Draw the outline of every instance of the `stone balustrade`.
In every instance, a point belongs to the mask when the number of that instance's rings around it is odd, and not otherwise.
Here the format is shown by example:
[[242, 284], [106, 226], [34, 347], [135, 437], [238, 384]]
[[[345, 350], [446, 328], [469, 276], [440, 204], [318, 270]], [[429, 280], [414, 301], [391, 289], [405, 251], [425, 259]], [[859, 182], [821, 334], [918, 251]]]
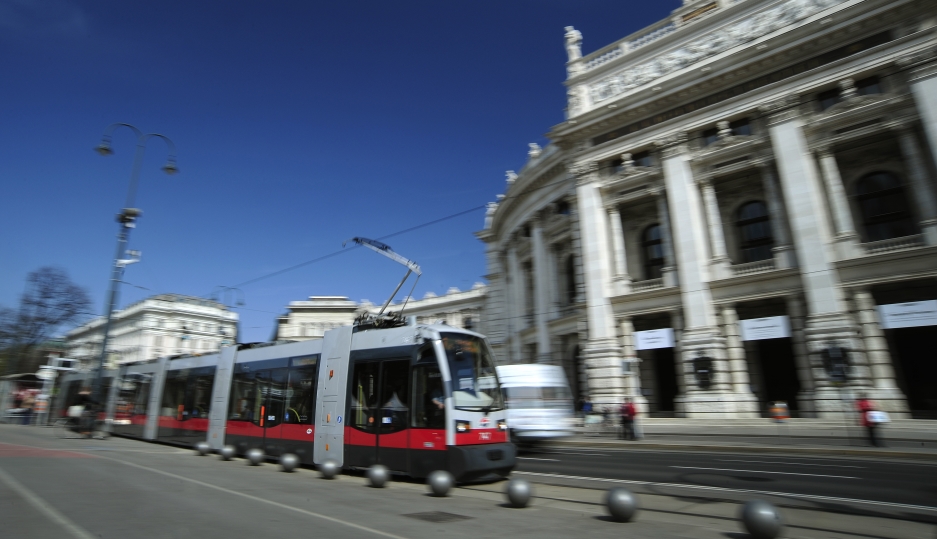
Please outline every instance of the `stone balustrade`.
[[632, 292], [640, 292], [650, 290], [659, 289], [664, 287], [663, 278], [658, 278], [656, 279], [651, 279], [640, 281], [636, 281], [631, 283]]
[[924, 246], [924, 239], [922, 234], [912, 235], [871, 242], [863, 243], [862, 246], [866, 254], [876, 254], [915, 248]]
[[747, 263], [731, 265], [733, 276], [738, 276], [756, 274], [776, 270], [775, 259], [770, 257], [769, 259], [761, 260]]

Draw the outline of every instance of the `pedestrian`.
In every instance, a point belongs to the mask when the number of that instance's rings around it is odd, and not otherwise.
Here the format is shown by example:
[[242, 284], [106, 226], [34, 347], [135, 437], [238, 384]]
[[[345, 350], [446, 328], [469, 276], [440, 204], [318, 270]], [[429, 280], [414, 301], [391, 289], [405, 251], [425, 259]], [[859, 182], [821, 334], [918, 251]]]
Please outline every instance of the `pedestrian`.
[[637, 439], [635, 433], [635, 426], [634, 424], [637, 413], [635, 408], [630, 398], [626, 398], [619, 411], [621, 420], [621, 439], [625, 439], [633, 441]]
[[21, 405], [23, 409], [22, 416], [23, 414], [22, 425], [30, 425], [32, 420], [32, 415], [35, 404], [35, 397], [33, 393], [28, 392], [23, 400]]
[[877, 431], [881, 420], [882, 412], [878, 412], [876, 405], [872, 400], [868, 399], [866, 394], [860, 393], [859, 398], [856, 403], [856, 407], [860, 415], [860, 424], [866, 428], [869, 441], [873, 447], [879, 447], [884, 445], [879, 441], [879, 436]]

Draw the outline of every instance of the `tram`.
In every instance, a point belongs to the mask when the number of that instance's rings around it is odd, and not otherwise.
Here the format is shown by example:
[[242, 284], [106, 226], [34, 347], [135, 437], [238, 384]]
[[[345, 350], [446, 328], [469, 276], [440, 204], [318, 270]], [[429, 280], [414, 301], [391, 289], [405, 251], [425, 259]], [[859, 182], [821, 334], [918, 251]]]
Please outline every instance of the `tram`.
[[[444, 325], [406, 325], [401, 322], [394, 324], [360, 323], [327, 331], [323, 339], [300, 342], [229, 346], [211, 355], [157, 359], [148, 363], [125, 365], [105, 376], [106, 412], [113, 434], [188, 446], [206, 440], [214, 450], [232, 444], [240, 454], [257, 447], [272, 457], [294, 452], [304, 464], [317, 465], [330, 458], [345, 468], [365, 468], [378, 463], [396, 472], [420, 478], [439, 468], [450, 471], [459, 481], [484, 480], [507, 476], [515, 465], [516, 447], [509, 441], [505, 405], [489, 345], [481, 334]], [[65, 376], [56, 409], [65, 411], [87, 380], [79, 373]]]

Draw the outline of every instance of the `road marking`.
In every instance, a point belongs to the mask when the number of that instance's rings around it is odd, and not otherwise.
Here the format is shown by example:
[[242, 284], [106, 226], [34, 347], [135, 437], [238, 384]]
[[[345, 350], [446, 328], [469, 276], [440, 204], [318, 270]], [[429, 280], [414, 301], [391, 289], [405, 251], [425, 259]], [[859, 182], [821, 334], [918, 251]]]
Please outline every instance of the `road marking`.
[[56, 523], [67, 531], [77, 539], [97, 539], [96, 537], [76, 524], [41, 498], [0, 468], [0, 479], [9, 487], [16, 492], [26, 501], [36, 509], [45, 514], [48, 519]]
[[799, 498], [812, 500], [873, 505], [894, 508], [918, 510], [937, 513], [937, 507], [921, 506], [896, 503], [834, 497], [827, 496], [741, 489], [737, 489], [696, 485], [652, 482], [648, 481], [602, 478], [535, 472], [512, 471], [512, 474], [575, 480], [581, 480], [655, 487], [663, 487], [722, 492], [749, 494], [763, 495], [792, 498]]
[[732, 459], [716, 459], [717, 461], [728, 462], [741, 462], [748, 463], [771, 464], [777, 464], [799, 466], [812, 466], [829, 467], [852, 468], [857, 468], [864, 469], [867, 467], [859, 466], [825, 464], [815, 464], [791, 462], [767, 461], [756, 461]]
[[408, 539], [401, 536], [368, 527], [318, 513], [303, 509], [229, 489], [183, 476], [106, 456], [100, 456], [99, 458], [116, 462], [122, 464], [191, 483], [251, 500], [325, 520], [392, 539]]
[[675, 466], [670, 466], [670, 468], [700, 470], [723, 471], [731, 472], [754, 473], [774, 474], [791, 475], [820, 477], [837, 478], [854, 479], [858, 480], [861, 479], [857, 477], [845, 476], [831, 475], [798, 473], [788, 472], [763, 471], [759, 470], [747, 470], [727, 469], [703, 467]]
[[515, 457], [518, 459], [529, 460], [544, 461], [559, 462], [559, 459], [538, 458], [528, 457]]

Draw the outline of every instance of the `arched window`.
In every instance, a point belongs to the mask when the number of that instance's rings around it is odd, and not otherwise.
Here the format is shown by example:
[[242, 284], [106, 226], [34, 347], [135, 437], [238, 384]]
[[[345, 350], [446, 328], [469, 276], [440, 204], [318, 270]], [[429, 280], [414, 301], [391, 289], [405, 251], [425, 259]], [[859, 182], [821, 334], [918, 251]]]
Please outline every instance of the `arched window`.
[[654, 279], [662, 277], [662, 269], [664, 265], [664, 253], [661, 226], [658, 224], [654, 224], [646, 228], [642, 236], [642, 248], [644, 257], [645, 275], [645, 279]]
[[566, 304], [569, 305], [575, 302], [576, 298], [576, 291], [575, 272], [574, 257], [570, 253], [565, 260], [565, 292]]
[[888, 172], [873, 172], [861, 178], [856, 185], [856, 193], [868, 242], [883, 240], [911, 235], [918, 233], [912, 220], [904, 190], [897, 176]]
[[736, 225], [738, 229], [742, 259], [743, 263], [764, 260], [772, 258], [773, 237], [770, 224], [770, 219], [765, 203], [758, 201], [745, 203], [738, 211]]

